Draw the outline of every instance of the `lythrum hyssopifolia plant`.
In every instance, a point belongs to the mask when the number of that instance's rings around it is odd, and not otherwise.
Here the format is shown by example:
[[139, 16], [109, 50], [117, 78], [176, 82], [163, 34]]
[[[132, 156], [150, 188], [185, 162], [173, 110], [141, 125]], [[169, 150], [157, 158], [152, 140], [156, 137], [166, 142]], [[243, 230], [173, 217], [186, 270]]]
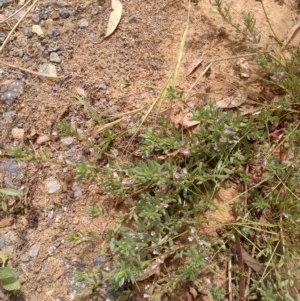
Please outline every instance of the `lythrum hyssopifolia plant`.
[[[275, 108], [249, 117], [245, 117], [236, 112], [218, 110], [212, 103], [208, 106], [195, 109], [191, 118], [199, 122], [199, 129], [185, 133], [159, 118], [160, 127], [146, 128], [140, 136], [139, 147], [140, 159], [128, 164], [111, 161], [109, 165], [101, 170], [102, 183], [111, 194], [117, 195], [124, 200], [129, 208], [120, 225], [110, 231], [110, 252], [115, 262], [112, 283], [120, 287], [128, 281], [135, 283], [148, 267], [159, 265], [169, 277], [165, 284], [154, 283], [151, 291], [153, 300], [166, 293], [170, 294], [181, 284], [201, 279], [200, 275], [213, 275], [222, 263], [217, 263], [217, 254], [228, 242], [226, 237], [222, 240], [207, 238], [199, 229], [199, 225], [206, 222], [205, 212], [216, 206], [213, 200], [214, 193], [221, 187], [234, 183], [238, 185], [242, 195], [247, 194], [247, 208], [242, 212], [236, 212], [245, 223], [241, 222], [237, 227], [240, 234], [247, 240], [254, 240], [256, 236], [269, 231], [270, 238], [261, 243], [259, 256], [269, 271], [264, 277], [270, 278], [270, 261], [265, 259], [269, 256], [263, 252], [270, 252], [274, 261], [278, 250], [274, 250], [269, 240], [275, 240], [280, 231], [288, 238], [287, 227], [282, 228], [284, 222], [281, 218], [285, 213], [295, 225], [297, 221], [294, 209], [299, 213], [299, 206], [292, 199], [296, 195], [299, 172], [294, 159], [299, 157], [299, 152], [295, 138], [299, 133], [294, 124], [289, 125], [287, 113]], [[258, 223], [264, 214], [271, 209], [268, 222], [272, 230], [268, 230], [268, 226]], [[275, 125], [285, 130], [280, 131], [285, 137], [280, 144], [278, 139]], [[287, 157], [288, 145], [293, 145], [293, 160], [282, 159]], [[253, 276], [253, 288], [262, 279], [257, 276]], [[224, 287], [214, 288], [211, 293], [221, 290], [224, 296]], [[250, 231], [246, 230], [249, 224], [257, 225]], [[274, 147], [274, 141], [279, 143], [279, 148]], [[293, 206], [293, 213], [288, 210]]]
[[[282, 97], [277, 101], [258, 104], [254, 114], [243, 115], [237, 109], [225, 110], [217, 108], [213, 100], [202, 106], [193, 109], [191, 118], [199, 123], [196, 127], [190, 129], [178, 128], [167, 119], [159, 116], [156, 123], [144, 124], [139, 127], [139, 134], [131, 145], [132, 156], [128, 155], [128, 145], [109, 128], [105, 127], [102, 120], [86, 102], [81, 100], [83, 105], [104, 129], [105, 144], [101, 151], [105, 158], [105, 165], [93, 167], [96, 161], [80, 163], [75, 167], [78, 179], [98, 177], [105, 193], [116, 196], [123, 210], [116, 212], [118, 219], [114, 226], [108, 229], [105, 237], [108, 246], [100, 252], [111, 264], [109, 274], [103, 267], [103, 275], [107, 290], [113, 292], [132, 289], [136, 292], [142, 292], [147, 300], [161, 300], [167, 294], [170, 300], [176, 300], [177, 291], [184, 286], [196, 288], [198, 294], [209, 295], [215, 300], [225, 300], [229, 294], [226, 283], [219, 284], [213, 280], [219, 270], [225, 271], [227, 262], [231, 262], [230, 277], [231, 298], [238, 300], [287, 300], [296, 301], [299, 294], [299, 264], [300, 210], [299, 191], [300, 170], [299, 163], [300, 150], [299, 107], [300, 84], [298, 51], [291, 49], [291, 60], [278, 59], [266, 52], [258, 56], [257, 63], [268, 74], [259, 83], [279, 87]], [[214, 198], [221, 187], [225, 189], [234, 185], [238, 197], [234, 198], [231, 210], [233, 223], [224, 225], [219, 224], [218, 234], [211, 235], [203, 229], [210, 222], [208, 211], [219, 210]], [[260, 40], [254, 16], [250, 14], [244, 14], [241, 22], [235, 24], [228, 4], [224, 1], [215, 1], [219, 14], [245, 39], [256, 45]], [[168, 100], [183, 99], [183, 92], [171, 87], [166, 91]], [[75, 136], [77, 132], [65, 122], [59, 125], [60, 132]], [[96, 219], [101, 212], [89, 207], [89, 215]], [[69, 236], [70, 241], [83, 241], [83, 235]], [[81, 274], [79, 279], [90, 279]], [[117, 146], [114, 140], [115, 136], [119, 138]]]

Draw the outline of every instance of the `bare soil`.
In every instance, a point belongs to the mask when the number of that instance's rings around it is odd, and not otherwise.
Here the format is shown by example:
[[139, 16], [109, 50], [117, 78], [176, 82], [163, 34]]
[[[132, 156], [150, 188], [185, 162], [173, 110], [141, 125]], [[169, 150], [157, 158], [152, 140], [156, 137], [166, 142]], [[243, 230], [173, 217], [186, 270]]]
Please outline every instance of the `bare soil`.
[[[111, 121], [108, 117], [142, 108], [146, 110], [152, 103], [174, 69], [187, 20], [187, 6], [184, 0], [123, 0], [123, 13], [121, 21], [114, 34], [101, 43], [111, 11], [111, 0], [48, 0], [37, 2], [36, 6], [19, 25], [0, 55], [0, 89], [13, 80], [22, 81], [23, 91], [11, 104], [0, 99], [0, 187], [22, 188], [22, 198], [9, 202], [9, 213], [2, 213], [0, 223], [0, 238], [4, 240], [1, 249], [10, 255], [10, 265], [18, 270], [22, 287], [20, 292], [10, 295], [0, 295], [0, 299], [38, 301], [69, 299], [71, 288], [74, 283], [75, 272], [93, 264], [93, 253], [86, 243], [72, 244], [65, 241], [66, 235], [76, 232], [95, 232], [102, 236], [106, 228], [115, 222], [108, 213], [92, 220], [87, 213], [87, 205], [97, 205], [109, 213], [115, 206], [98, 184], [98, 181], [76, 180], [71, 165], [61, 166], [53, 163], [62, 158], [66, 160], [79, 160], [85, 156], [92, 156], [89, 145], [100, 143], [95, 121], [74, 98], [79, 88], [85, 90], [87, 102], [106, 120]], [[191, 4], [190, 23], [178, 80], [174, 86], [190, 93], [190, 99], [196, 103], [206, 102], [208, 98], [219, 100], [227, 98], [246, 98], [259, 102], [271, 99], [274, 94], [256, 85], [244, 73], [255, 72], [255, 49], [251, 44], [251, 39], [242, 41], [233, 28], [226, 25], [209, 0], [193, 0]], [[274, 31], [280, 39], [284, 40], [296, 22], [299, 15], [295, 5], [289, 1], [264, 0], [264, 4]], [[260, 50], [273, 43], [270, 30], [259, 1], [234, 1], [235, 20], [240, 22], [242, 12], [254, 13], [261, 37]], [[55, 126], [64, 118], [89, 135], [89, 144], [74, 140], [69, 144], [62, 141]], [[7, 68], [1, 61], [37, 72], [42, 63], [50, 63], [50, 55], [53, 51], [59, 55], [60, 62], [54, 63], [60, 80], [52, 81], [33, 75], [18, 68]], [[9, 150], [15, 146], [28, 147], [44, 161], [24, 163], [9, 158]], [[22, 1], [11, 1], [0, 8], [0, 20], [19, 8]], [[1, 24], [1, 33], [5, 38], [17, 21], [13, 18]], [[61, 187], [51, 194], [46, 185], [52, 180], [56, 180]], [[40, 37], [31, 31], [36, 22], [44, 32]], [[202, 62], [194, 72], [187, 76], [193, 65], [202, 58]], [[173, 108], [161, 112], [168, 117], [177, 111]], [[59, 11], [65, 7], [70, 15], [62, 17]], [[38, 245], [38, 254], [30, 254], [31, 247]], [[83, 17], [88, 23], [87, 27], [78, 25]], [[298, 47], [298, 35], [292, 37], [292, 43]], [[20, 136], [14, 133], [15, 128], [22, 130]], [[39, 15], [40, 20], [33, 20], [33, 14]], [[184, 293], [178, 300], [187, 300]], [[212, 62], [211, 67], [205, 72], [205, 67]]]

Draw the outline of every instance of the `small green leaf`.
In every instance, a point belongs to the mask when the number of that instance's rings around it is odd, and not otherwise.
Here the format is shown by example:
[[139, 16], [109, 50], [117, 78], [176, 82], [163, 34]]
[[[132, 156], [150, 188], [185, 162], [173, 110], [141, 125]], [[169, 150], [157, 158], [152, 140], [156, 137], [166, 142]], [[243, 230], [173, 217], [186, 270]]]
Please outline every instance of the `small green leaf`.
[[11, 268], [4, 267], [0, 267], [0, 278], [3, 282], [3, 279], [6, 279], [14, 276], [15, 270]]
[[20, 192], [14, 189], [10, 188], [4, 188], [0, 189], [0, 194], [2, 194], [10, 196], [19, 196], [20, 194]]
[[19, 281], [18, 279], [14, 277], [10, 277], [10, 278], [5, 279], [1, 281], [2, 283], [3, 289], [7, 290], [8, 291], [19, 290], [21, 286]]
[[6, 212], [8, 211], [8, 205], [6, 200], [2, 200], [1, 202], [1, 206], [3, 211]]

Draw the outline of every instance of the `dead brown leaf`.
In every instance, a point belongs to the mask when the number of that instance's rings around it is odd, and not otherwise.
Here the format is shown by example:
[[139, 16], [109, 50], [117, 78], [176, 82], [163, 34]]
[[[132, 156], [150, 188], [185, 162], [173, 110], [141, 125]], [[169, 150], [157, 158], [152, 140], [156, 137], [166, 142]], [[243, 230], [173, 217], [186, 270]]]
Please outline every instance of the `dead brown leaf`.
[[144, 270], [143, 274], [138, 277], [137, 280], [138, 281], [143, 281], [147, 279], [156, 274], [159, 274], [160, 270], [161, 261], [160, 259], [156, 259], [149, 267]]
[[236, 99], [226, 98], [221, 100], [216, 103], [216, 107], [219, 108], [225, 109], [226, 108], [233, 108], [241, 106], [245, 101], [246, 100], [240, 100]]
[[195, 59], [191, 64], [188, 69], [186, 76], [187, 77], [193, 73], [201, 64], [203, 61], [202, 56], [201, 58]]
[[75, 90], [77, 94], [83, 98], [86, 98], [87, 96], [86, 91], [81, 87], [75, 87]]
[[196, 120], [191, 120], [192, 114], [193, 113], [187, 112], [182, 112], [172, 118], [172, 120], [175, 124], [176, 125], [180, 125], [185, 128], [187, 129], [194, 126], [198, 125], [200, 122]]
[[109, 37], [112, 33], [113, 34], [117, 27], [121, 19], [123, 10], [123, 6], [121, 2], [117, 0], [112, 0], [111, 4], [112, 10], [109, 20], [106, 32], [105, 38]]
[[255, 272], [260, 273], [262, 272], [263, 268], [263, 267], [258, 261], [245, 251], [243, 247], [241, 247], [241, 253], [243, 261], [248, 267], [252, 268]]
[[239, 109], [241, 112], [241, 113], [243, 116], [256, 114], [260, 112], [261, 110], [261, 108], [259, 108], [251, 106], [243, 106]]
[[7, 217], [0, 220], [0, 228], [8, 227], [12, 225], [13, 223], [13, 218]]
[[240, 76], [244, 78], [249, 78], [251, 74], [251, 70], [250, 66], [248, 62], [245, 58], [241, 58], [243, 59], [238, 60], [237, 64], [240, 68]]

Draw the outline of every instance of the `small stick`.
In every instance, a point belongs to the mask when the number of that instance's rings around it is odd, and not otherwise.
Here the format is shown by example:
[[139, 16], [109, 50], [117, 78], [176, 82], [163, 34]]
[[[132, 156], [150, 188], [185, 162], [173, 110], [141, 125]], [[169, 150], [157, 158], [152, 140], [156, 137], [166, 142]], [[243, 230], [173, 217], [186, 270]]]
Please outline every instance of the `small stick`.
[[299, 22], [295, 24], [290, 31], [288, 35], [283, 43], [282, 48], [283, 49], [287, 46], [294, 37], [299, 30], [300, 28], [300, 24]]
[[245, 290], [246, 286], [245, 288], [246, 283], [245, 283], [244, 266], [244, 262], [242, 254], [240, 239], [237, 232], [236, 231], [235, 236], [236, 245], [235, 245], [238, 258], [239, 279], [239, 290], [238, 301], [242, 301], [244, 300]]
[[200, 80], [207, 72], [211, 67], [213, 63], [219, 62], [222, 61], [229, 60], [246, 57], [253, 56], [255, 56], [259, 54], [257, 53], [252, 53], [248, 54], [240, 55], [229, 57], [221, 58], [213, 60], [208, 64], [200, 75], [193, 84], [187, 93], [187, 95], [186, 97], [187, 99], [191, 92], [198, 83]]
[[9, 16], [4, 20], [0, 21], [0, 25], [1, 24], [6, 22], [21, 11], [32, 1], [30, 0], [23, 5], [23, 6], [11, 15]]
[[39, 0], [35, 0], [33, 3], [20, 19], [15, 25], [9, 33], [3, 43], [0, 49], [0, 55], [3, 51], [3, 50], [8, 42], [11, 36], [16, 29], [23, 20], [28, 13], [35, 5]]
[[[247, 300], [248, 298], [249, 293], [250, 289], [249, 290], [250, 286], [251, 276], [251, 272], [252, 272], [250, 267], [249, 266], [246, 280], [246, 285], [244, 293], [244, 300]], [[254, 259], [255, 253], [255, 246], [253, 246], [251, 254], [251, 255]]]
[[232, 283], [232, 271], [231, 273], [232, 265], [232, 260], [231, 257], [228, 263], [228, 297], [229, 301], [233, 301]]
[[5, 62], [1, 60], [0, 59], [0, 64], [1, 64], [10, 68], [17, 69], [21, 70], [22, 71], [33, 75], [45, 77], [51, 79], [59, 79], [63, 77], [58, 77], [53, 75], [49, 75], [44, 73], [37, 72], [21, 67]]

